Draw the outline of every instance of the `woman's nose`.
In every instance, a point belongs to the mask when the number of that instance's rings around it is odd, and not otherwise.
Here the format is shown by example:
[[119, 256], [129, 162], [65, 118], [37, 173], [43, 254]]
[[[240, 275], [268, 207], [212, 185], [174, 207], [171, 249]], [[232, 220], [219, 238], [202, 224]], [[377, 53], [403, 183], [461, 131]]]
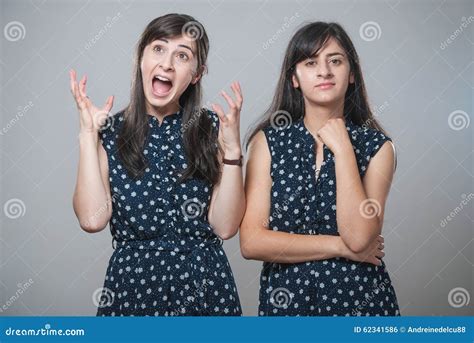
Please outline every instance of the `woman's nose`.
[[159, 64], [164, 70], [169, 70], [173, 68], [173, 63], [171, 55], [172, 54], [164, 56], [163, 57]]
[[328, 63], [320, 63], [318, 66], [318, 71], [317, 69], [318, 76], [325, 77], [331, 76], [332, 74], [330, 66], [329, 67]]

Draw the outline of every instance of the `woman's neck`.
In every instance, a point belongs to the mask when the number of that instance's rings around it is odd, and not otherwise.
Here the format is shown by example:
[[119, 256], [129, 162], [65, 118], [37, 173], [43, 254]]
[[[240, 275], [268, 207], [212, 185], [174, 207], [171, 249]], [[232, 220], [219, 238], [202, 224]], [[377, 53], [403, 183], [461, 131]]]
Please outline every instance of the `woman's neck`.
[[171, 103], [164, 107], [157, 107], [150, 105], [152, 104], [147, 103], [146, 105], [146, 109], [147, 113], [156, 117], [160, 120], [162, 120], [165, 116], [170, 115], [176, 113], [179, 109], [179, 105], [175, 103]]

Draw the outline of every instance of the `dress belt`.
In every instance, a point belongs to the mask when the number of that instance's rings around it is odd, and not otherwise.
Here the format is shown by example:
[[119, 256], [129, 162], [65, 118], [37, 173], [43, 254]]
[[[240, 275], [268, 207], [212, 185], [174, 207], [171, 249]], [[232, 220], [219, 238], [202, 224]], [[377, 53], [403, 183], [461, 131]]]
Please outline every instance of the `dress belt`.
[[153, 250], [164, 251], [185, 252], [189, 252], [194, 250], [198, 248], [203, 248], [213, 246], [223, 246], [223, 240], [217, 236], [214, 237], [206, 240], [202, 240], [198, 243], [190, 242], [191, 246], [188, 245], [180, 246], [174, 243], [165, 241], [161, 241], [156, 239], [140, 240], [118, 240], [114, 237], [112, 237], [112, 247], [114, 250], [118, 247], [122, 247], [141, 250]]

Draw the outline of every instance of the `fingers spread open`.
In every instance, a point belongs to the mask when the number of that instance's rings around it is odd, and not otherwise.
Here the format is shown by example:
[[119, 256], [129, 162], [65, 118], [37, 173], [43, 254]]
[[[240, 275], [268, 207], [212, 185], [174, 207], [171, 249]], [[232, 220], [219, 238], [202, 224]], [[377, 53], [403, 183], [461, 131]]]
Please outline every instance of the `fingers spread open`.
[[76, 96], [75, 91], [75, 82], [76, 84], [75, 76], [75, 72], [72, 68], [69, 73], [70, 77], [70, 90], [74, 97]]
[[231, 87], [236, 97], [237, 106], [239, 110], [241, 109], [243, 101], [242, 93], [241, 92], [240, 87], [237, 82], [233, 82], [235, 83], [232, 83]]
[[87, 79], [86, 75], [84, 75], [79, 83], [79, 89], [80, 93], [83, 98], [86, 98], [85, 86], [87, 81]]
[[114, 96], [109, 96], [106, 101], [105, 106], [104, 104], [103, 110], [107, 112], [108, 113], [112, 109], [114, 98]]
[[213, 111], [214, 110], [217, 114], [218, 116], [221, 121], [221, 122], [225, 122], [227, 118], [222, 108], [219, 104], [212, 104]]
[[237, 108], [237, 106], [232, 98], [224, 91], [221, 92], [221, 93], [223, 97], [224, 97], [232, 111], [235, 111]]

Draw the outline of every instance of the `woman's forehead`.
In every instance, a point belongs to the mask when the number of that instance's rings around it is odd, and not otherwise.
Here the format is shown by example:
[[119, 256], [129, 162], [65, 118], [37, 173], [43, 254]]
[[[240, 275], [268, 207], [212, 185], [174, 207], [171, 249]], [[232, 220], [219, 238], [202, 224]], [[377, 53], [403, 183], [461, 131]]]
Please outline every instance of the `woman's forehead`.
[[337, 40], [332, 37], [330, 37], [321, 47], [314, 55], [316, 57], [320, 55], [324, 56], [329, 54], [340, 53], [344, 55], [345, 55], [344, 50], [341, 46]]

